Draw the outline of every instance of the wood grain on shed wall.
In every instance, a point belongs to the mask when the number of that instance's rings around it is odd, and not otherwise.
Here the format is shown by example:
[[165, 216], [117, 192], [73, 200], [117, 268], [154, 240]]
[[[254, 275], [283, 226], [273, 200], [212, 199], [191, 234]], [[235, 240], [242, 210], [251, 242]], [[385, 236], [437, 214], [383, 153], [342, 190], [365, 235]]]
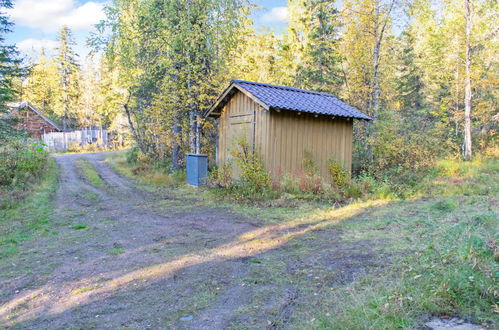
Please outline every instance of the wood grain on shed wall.
[[333, 119], [328, 116], [317, 116], [303, 113], [299, 115], [293, 111], [285, 111], [277, 112], [273, 110], [267, 111], [242, 92], [237, 92], [222, 109], [219, 121], [219, 135], [217, 160], [219, 166], [223, 166], [227, 161], [232, 159], [231, 152], [237, 144], [238, 138], [245, 137], [249, 144], [262, 156], [266, 168], [275, 179], [281, 174], [298, 174], [303, 171], [303, 161], [305, 150], [309, 150], [323, 177], [328, 177], [327, 162], [332, 157], [343, 163], [346, 169], [351, 170], [352, 152], [352, 120], [342, 119]]
[[351, 171], [352, 153], [352, 120], [341, 118], [333, 119], [329, 116], [317, 116], [303, 113], [299, 115], [293, 111], [283, 111], [279, 112], [271, 111], [269, 118], [269, 137], [268, 150], [264, 159], [266, 168], [270, 170], [274, 177], [286, 173], [294, 175], [303, 172], [303, 160], [305, 156], [305, 150], [309, 151], [322, 176], [326, 178], [330, 175], [327, 167], [328, 159], [334, 158], [342, 163], [347, 170]]

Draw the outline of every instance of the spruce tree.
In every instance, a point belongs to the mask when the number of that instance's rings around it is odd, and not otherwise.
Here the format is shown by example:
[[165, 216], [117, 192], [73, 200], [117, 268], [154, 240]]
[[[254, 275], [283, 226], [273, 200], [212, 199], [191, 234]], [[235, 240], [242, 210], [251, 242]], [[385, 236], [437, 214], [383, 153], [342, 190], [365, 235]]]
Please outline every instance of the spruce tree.
[[75, 52], [72, 47], [76, 44], [73, 38], [71, 30], [67, 26], [63, 26], [59, 32], [58, 39], [59, 45], [57, 51], [56, 62], [59, 72], [60, 84], [56, 113], [61, 117], [63, 124], [63, 129], [67, 130], [70, 124], [70, 120], [75, 117], [79, 107], [79, 73], [80, 69], [77, 60], [78, 56]]
[[339, 66], [341, 59], [338, 50], [338, 42], [339, 38], [338, 31], [340, 24], [338, 15], [338, 11], [335, 7], [335, 1], [327, 0], [309, 0], [304, 2], [304, 14], [301, 18], [302, 22], [306, 27], [307, 35], [301, 62], [298, 67], [296, 77], [296, 86], [324, 92], [332, 92], [337, 91], [341, 81], [341, 76]]
[[6, 119], [1, 119], [2, 115], [8, 111], [6, 104], [15, 100], [17, 93], [14, 87], [13, 81], [15, 77], [20, 75], [20, 61], [18, 57], [18, 52], [15, 46], [9, 45], [6, 44], [6, 34], [10, 32], [13, 25], [4, 11], [5, 9], [12, 8], [12, 0], [0, 0], [0, 139], [4, 139], [8, 136], [15, 134], [15, 132], [11, 127], [11, 122]]

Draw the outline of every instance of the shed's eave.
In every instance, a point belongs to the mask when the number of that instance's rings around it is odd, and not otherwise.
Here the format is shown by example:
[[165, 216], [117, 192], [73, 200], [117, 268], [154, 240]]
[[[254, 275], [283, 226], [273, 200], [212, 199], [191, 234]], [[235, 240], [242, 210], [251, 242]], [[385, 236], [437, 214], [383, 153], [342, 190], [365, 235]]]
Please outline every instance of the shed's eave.
[[331, 94], [324, 93], [289, 87], [238, 80], [233, 80], [221, 95], [217, 99], [213, 106], [205, 112], [204, 116], [218, 116], [219, 112], [237, 90], [239, 90], [261, 105], [265, 110], [274, 109], [278, 109], [338, 117], [350, 118], [366, 120], [372, 119], [355, 108], [343, 102]]

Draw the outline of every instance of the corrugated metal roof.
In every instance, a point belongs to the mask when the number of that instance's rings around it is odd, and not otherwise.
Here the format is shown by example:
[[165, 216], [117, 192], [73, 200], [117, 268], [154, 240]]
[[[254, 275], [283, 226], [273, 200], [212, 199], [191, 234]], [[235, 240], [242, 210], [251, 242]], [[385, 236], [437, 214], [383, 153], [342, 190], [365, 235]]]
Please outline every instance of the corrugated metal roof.
[[[238, 80], [233, 80], [228, 89], [222, 96], [230, 95], [227, 92], [232, 88], [239, 87], [248, 92], [270, 108], [333, 116], [370, 120], [371, 118], [353, 107], [341, 101], [334, 95], [289, 87]], [[207, 114], [225, 104], [224, 100], [219, 99]]]

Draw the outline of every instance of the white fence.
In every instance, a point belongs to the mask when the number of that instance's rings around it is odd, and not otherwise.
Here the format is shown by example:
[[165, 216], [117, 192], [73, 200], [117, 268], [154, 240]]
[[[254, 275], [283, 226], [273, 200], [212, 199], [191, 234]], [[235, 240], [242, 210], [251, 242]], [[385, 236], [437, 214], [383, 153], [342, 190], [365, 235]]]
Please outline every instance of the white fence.
[[107, 130], [103, 129], [96, 129], [86, 128], [78, 131], [62, 132], [55, 132], [43, 134], [42, 139], [46, 150], [52, 152], [63, 152], [67, 151], [69, 147], [76, 145], [83, 146], [90, 143], [94, 143], [101, 147], [108, 147], [108, 137]]

